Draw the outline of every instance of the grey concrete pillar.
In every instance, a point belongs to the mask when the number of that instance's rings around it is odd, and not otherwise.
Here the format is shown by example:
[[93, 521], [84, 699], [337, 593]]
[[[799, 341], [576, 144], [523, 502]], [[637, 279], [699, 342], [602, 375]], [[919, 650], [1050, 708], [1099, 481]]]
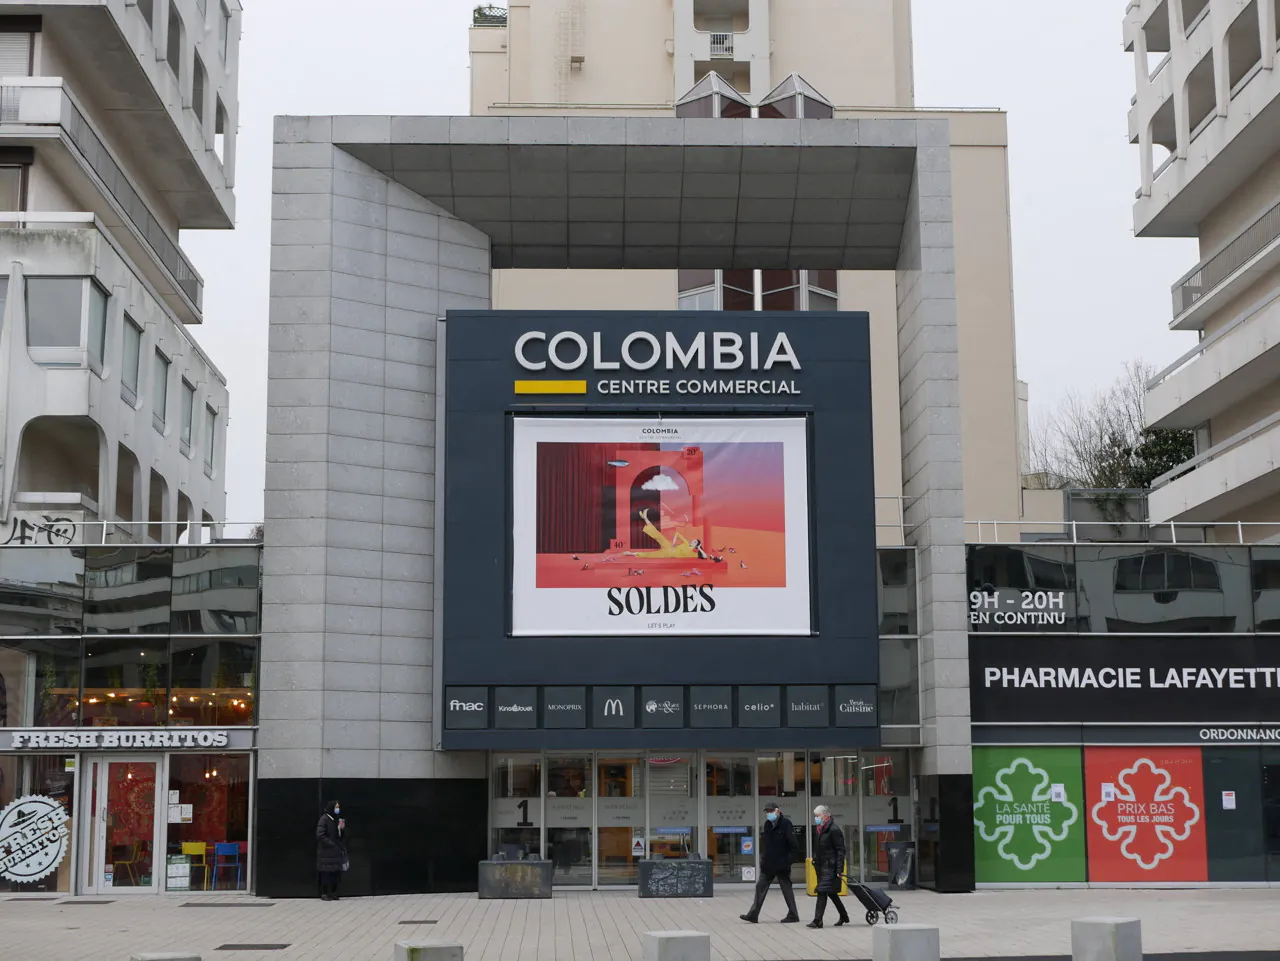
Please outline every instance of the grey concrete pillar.
[[1071, 926], [1072, 955], [1073, 961], [1142, 961], [1141, 927], [1139, 919], [1127, 918], [1100, 917], [1073, 920]]
[[362, 131], [334, 129], [365, 118], [283, 118], [277, 122], [274, 170], [264, 568], [264, 592], [259, 773], [262, 778], [420, 778], [433, 776], [431, 655], [433, 629], [436, 322], [449, 309], [489, 307], [489, 238], [334, 145], [335, 138], [362, 139]]
[[710, 934], [693, 931], [658, 931], [643, 934], [643, 961], [711, 961]]
[[872, 961], [940, 961], [940, 932], [937, 926], [905, 924], [878, 926], [872, 930]]
[[959, 369], [952, 218], [949, 125], [945, 120], [916, 122], [917, 158], [897, 270], [899, 370], [906, 541], [918, 548], [919, 622], [921, 653], [922, 774], [968, 774], [972, 771], [968, 679]]

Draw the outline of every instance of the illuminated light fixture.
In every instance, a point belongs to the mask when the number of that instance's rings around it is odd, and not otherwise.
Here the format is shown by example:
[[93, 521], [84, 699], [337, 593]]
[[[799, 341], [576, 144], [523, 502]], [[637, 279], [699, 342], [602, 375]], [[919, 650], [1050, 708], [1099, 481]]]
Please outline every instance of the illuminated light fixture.
[[114, 692], [109, 692], [107, 695], [108, 697], [113, 698], [116, 696]]

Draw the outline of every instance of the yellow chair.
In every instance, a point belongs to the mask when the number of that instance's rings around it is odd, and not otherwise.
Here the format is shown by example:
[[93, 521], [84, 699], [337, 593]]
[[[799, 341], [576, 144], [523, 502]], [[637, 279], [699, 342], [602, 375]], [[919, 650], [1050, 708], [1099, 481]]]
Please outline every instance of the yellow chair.
[[198, 866], [202, 868], [204, 879], [204, 889], [209, 891], [209, 873], [206, 859], [207, 847], [204, 841], [197, 841], [193, 842], [181, 842], [181, 855], [191, 857], [191, 867]]
[[[812, 858], [807, 858], [805, 862], [806, 891], [808, 896], [816, 897], [817, 893], [817, 879], [816, 870]], [[839, 896], [844, 897], [849, 895], [849, 890], [847, 880], [842, 874]]]
[[113, 877], [119, 877], [122, 873], [117, 870], [121, 865], [125, 866], [130, 877], [132, 886], [138, 886], [138, 877], [133, 868], [141, 862], [143, 851], [143, 842], [137, 839], [133, 844], [131, 857], [127, 860], [114, 860], [113, 865]]

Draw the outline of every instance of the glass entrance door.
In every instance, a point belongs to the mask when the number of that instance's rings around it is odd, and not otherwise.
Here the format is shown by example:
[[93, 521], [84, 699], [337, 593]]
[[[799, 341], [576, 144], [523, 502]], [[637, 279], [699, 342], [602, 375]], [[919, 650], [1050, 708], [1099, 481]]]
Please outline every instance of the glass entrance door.
[[547, 791], [546, 796], [547, 856], [554, 864], [553, 885], [590, 886], [593, 882], [592, 830], [594, 797], [592, 755], [552, 756], [547, 757]]
[[138, 757], [91, 758], [86, 762], [91, 776], [86, 779], [86, 826], [88, 838], [84, 889], [86, 893], [157, 892], [160, 888], [160, 876], [165, 860], [158, 855], [160, 825], [167, 820], [160, 817], [162, 758]]
[[807, 852], [808, 825], [812, 823], [806, 782], [807, 768], [805, 751], [785, 751], [759, 755], [757, 763], [759, 794], [759, 802], [754, 816], [763, 820], [763, 806], [770, 801], [777, 803], [783, 815], [792, 822], [797, 852], [791, 868], [792, 883], [799, 884], [805, 883], [804, 864]]
[[719, 881], [743, 881], [754, 875], [756, 863], [755, 844], [757, 817], [752, 758], [748, 756], [728, 756], [724, 757], [707, 757], [705, 763], [707, 852], [714, 862], [714, 878]]
[[598, 755], [597, 760], [598, 795], [596, 803], [597, 836], [597, 886], [638, 883], [638, 862], [646, 856], [645, 825], [645, 765], [643, 757], [637, 754], [633, 756], [617, 755]]

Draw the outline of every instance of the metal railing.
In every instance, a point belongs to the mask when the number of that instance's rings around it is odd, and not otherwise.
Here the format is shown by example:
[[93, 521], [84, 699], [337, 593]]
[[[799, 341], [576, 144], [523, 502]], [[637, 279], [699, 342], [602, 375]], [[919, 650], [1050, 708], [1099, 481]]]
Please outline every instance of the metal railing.
[[1172, 292], [1174, 317], [1179, 316], [1222, 283], [1280, 237], [1280, 203], [1270, 209], [1219, 251], [1199, 264], [1173, 285]]
[[1155, 490], [1166, 485], [1203, 464], [1207, 463], [1262, 434], [1268, 432], [1280, 423], [1280, 412], [1276, 412], [1216, 444], [1156, 478], [1151, 482], [1151, 490]]
[[1264, 544], [1280, 541], [1280, 523], [1256, 522], [1228, 522], [1074, 521], [1051, 522], [978, 520], [965, 522], [966, 544], [1018, 544], [1037, 543], [1082, 545], [1144, 543], [1195, 544]]
[[74, 103], [68, 98], [70, 116], [66, 128], [68, 136], [89, 165], [104, 183], [111, 194], [198, 311], [202, 309], [202, 282], [194, 268], [151, 212], [146, 203], [132, 186], [110, 153]]
[[732, 58], [734, 54], [734, 33], [710, 33], [710, 54], [712, 58]]
[[506, 26], [508, 21], [508, 8], [490, 5], [483, 5], [474, 7], [472, 25], [478, 27], [485, 27]]

